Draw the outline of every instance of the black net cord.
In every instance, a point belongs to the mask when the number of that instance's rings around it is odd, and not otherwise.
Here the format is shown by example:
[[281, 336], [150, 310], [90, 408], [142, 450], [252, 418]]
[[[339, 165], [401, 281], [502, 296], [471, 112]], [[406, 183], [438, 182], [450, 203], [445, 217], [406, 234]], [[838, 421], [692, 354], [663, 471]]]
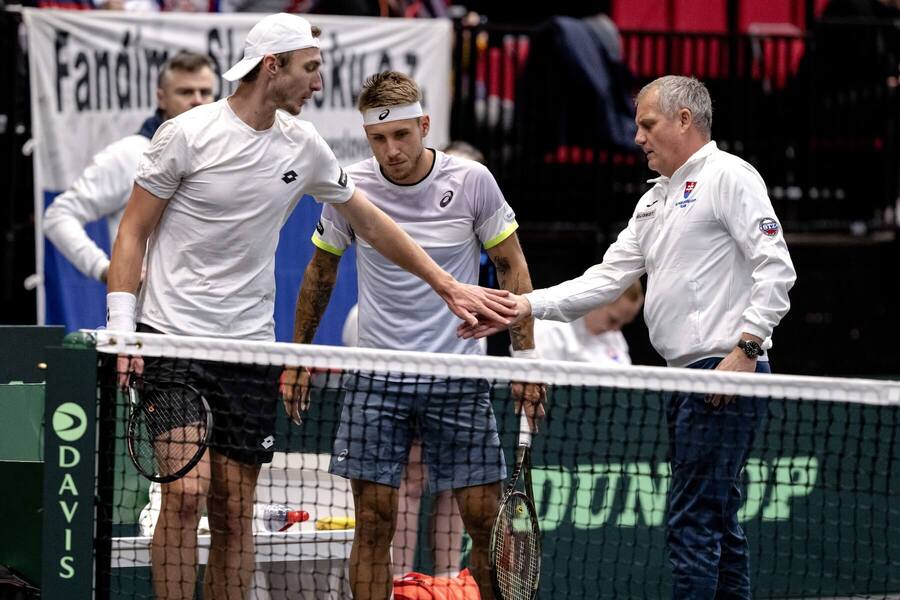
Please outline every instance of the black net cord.
[[95, 502], [96, 515], [95, 554], [95, 600], [108, 600], [111, 595], [110, 587], [113, 528], [114, 482], [116, 451], [116, 420], [117, 388], [116, 355], [102, 354], [98, 359], [98, 399], [99, 403], [98, 426], [97, 484]]

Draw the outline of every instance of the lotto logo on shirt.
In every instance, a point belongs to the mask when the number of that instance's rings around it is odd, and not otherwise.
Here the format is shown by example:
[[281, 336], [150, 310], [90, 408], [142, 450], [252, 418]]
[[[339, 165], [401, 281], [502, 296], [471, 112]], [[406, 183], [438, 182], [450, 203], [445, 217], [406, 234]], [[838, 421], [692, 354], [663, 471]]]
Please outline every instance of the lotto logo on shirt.
[[685, 185], [683, 196], [686, 200], [690, 196], [696, 185], [697, 181], [687, 181]]
[[779, 227], [778, 222], [771, 218], [765, 218], [760, 221], [759, 226], [760, 231], [765, 235], [769, 237], [773, 237], [777, 235], [779, 231]]

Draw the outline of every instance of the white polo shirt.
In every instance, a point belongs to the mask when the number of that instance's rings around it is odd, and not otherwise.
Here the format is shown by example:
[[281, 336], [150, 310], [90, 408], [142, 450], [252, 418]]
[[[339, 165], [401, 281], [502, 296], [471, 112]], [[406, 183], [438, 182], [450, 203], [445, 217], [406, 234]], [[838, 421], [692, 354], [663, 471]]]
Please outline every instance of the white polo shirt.
[[[374, 157], [349, 166], [347, 171], [370, 200], [394, 220], [446, 271], [462, 283], [476, 284], [478, 280], [480, 249], [494, 247], [510, 236], [518, 227], [515, 216], [490, 172], [481, 164], [437, 151], [431, 172], [420, 182], [413, 185], [397, 185], [386, 179]], [[463, 340], [456, 336], [458, 319], [428, 284], [386, 259], [368, 241], [357, 238], [347, 222], [333, 207], [325, 206], [312, 242], [321, 249], [340, 256], [355, 239], [357, 243], [357, 259], [359, 297], [358, 345], [366, 347], [466, 354], [483, 354], [483, 345], [476, 340]]]
[[546, 320], [535, 320], [534, 325], [535, 346], [540, 350], [541, 358], [546, 359], [585, 362], [600, 366], [621, 365], [631, 365], [628, 343], [620, 329], [593, 335], [587, 328], [582, 317], [570, 323]]
[[137, 171], [136, 184], [169, 202], [149, 242], [146, 274], [138, 302], [137, 320], [167, 333], [274, 341], [274, 258], [281, 228], [304, 193], [323, 203], [346, 202], [355, 190], [353, 182], [340, 167], [331, 150], [311, 124], [279, 111], [271, 128], [257, 132], [234, 114], [226, 99], [195, 108], [161, 125]]

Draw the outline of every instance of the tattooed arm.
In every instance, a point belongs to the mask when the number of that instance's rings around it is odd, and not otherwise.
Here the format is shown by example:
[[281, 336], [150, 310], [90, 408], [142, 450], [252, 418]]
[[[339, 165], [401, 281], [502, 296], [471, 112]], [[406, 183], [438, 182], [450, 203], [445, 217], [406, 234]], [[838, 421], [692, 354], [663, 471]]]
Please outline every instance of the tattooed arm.
[[[517, 235], [513, 233], [499, 244], [487, 250], [489, 256], [496, 268], [500, 287], [515, 294], [523, 294], [533, 291], [532, 284], [526, 261], [519, 243]], [[519, 350], [534, 349], [533, 317], [528, 317], [510, 327], [510, 334], [513, 350]]]
[[316, 247], [315, 252], [306, 268], [296, 305], [293, 342], [311, 344], [329, 301], [336, 281], [338, 266], [341, 257]]
[[[305, 271], [296, 305], [293, 342], [311, 344], [329, 301], [335, 284], [340, 257], [317, 248]], [[281, 392], [286, 413], [296, 424], [300, 424], [309, 402], [309, 386], [310, 372], [304, 367], [286, 367], [282, 373], [281, 384]]]
[[[515, 294], [524, 294], [533, 290], [528, 267], [516, 234], [514, 233], [500, 243], [486, 251], [496, 268], [500, 287]], [[515, 401], [516, 414], [525, 409], [532, 431], [537, 432], [539, 423], [545, 413], [543, 404], [546, 398], [546, 386], [539, 382], [522, 383], [514, 382], [511, 386], [511, 391]], [[534, 319], [530, 316], [510, 326], [511, 343], [514, 351], [534, 350], [535, 346], [534, 339]]]

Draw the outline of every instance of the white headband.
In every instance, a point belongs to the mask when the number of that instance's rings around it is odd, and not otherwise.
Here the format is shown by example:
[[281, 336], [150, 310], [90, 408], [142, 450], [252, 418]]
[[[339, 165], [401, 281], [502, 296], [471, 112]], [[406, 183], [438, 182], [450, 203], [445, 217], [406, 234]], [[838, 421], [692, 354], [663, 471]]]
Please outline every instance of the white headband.
[[381, 123], [420, 117], [424, 115], [422, 107], [419, 102], [390, 106], [385, 106], [368, 109], [363, 114], [364, 122], [364, 126]]

